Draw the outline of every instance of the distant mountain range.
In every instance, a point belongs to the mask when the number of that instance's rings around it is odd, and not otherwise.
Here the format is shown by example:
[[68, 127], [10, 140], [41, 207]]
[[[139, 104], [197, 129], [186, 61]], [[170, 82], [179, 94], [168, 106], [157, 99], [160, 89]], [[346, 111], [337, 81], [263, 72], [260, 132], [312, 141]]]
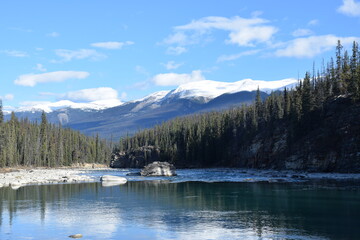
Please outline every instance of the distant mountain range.
[[[15, 114], [20, 118], [27, 118], [31, 121], [40, 121], [42, 110], [47, 113], [48, 121], [78, 130], [88, 135], [94, 135], [98, 133], [101, 137], [117, 139], [127, 134], [131, 134], [136, 131], [145, 128], [151, 127], [164, 121], [180, 116], [196, 113], [220, 110], [253, 102], [255, 97], [257, 88], [259, 87], [262, 98], [266, 98], [272, 91], [282, 90], [286, 87], [291, 88], [297, 84], [297, 80], [293, 79], [286, 79], [278, 81], [259, 81], [248, 79], [231, 83], [206, 80], [184, 84], [173, 90], [156, 92], [140, 99], [123, 103], [117, 100], [102, 101], [87, 103], [76, 103], [69, 101], [62, 101], [51, 103], [39, 104], [15, 110]], [[9, 119], [9, 112], [4, 116]]]

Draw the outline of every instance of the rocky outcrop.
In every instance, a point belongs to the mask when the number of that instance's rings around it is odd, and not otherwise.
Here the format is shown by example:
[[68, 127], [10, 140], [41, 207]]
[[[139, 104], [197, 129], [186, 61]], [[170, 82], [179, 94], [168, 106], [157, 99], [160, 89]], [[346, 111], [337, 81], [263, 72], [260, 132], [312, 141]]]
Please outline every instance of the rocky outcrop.
[[326, 105], [321, 113], [319, 112], [314, 115], [311, 124], [304, 124], [304, 127], [297, 130], [295, 136], [290, 137], [287, 124], [280, 121], [275, 123], [273, 128], [260, 131], [251, 141], [248, 146], [242, 149], [238, 149], [233, 152], [233, 166], [240, 167], [263, 168], [270, 168], [316, 172], [360, 172], [360, 104], [354, 104], [350, 98], [342, 97], [338, 97]]
[[113, 153], [112, 158], [110, 163], [110, 167], [115, 168], [141, 168], [150, 163], [161, 160], [160, 159], [160, 149], [156, 147], [152, 146], [144, 146], [133, 150], [125, 152], [119, 151]]
[[140, 173], [142, 177], [143, 176], [176, 176], [175, 167], [171, 164], [167, 162], [154, 162], [150, 164], [149, 164], [142, 169]]

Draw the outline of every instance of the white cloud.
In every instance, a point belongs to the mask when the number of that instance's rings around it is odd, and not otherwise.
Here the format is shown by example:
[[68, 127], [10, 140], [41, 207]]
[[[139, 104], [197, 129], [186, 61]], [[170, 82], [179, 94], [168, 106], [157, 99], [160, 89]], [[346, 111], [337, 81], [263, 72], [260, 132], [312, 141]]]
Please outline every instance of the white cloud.
[[60, 36], [61, 35], [57, 32], [50, 32], [52, 33], [48, 33], [46, 36], [55, 38]]
[[[177, 32], [173, 34], [168, 36], [164, 41], [165, 44], [170, 44], [168, 45], [175, 44], [184, 45], [188, 45], [196, 43], [197, 41], [194, 36], [191, 36], [191, 37], [187, 35], [183, 32]], [[191, 38], [193, 39], [190, 39]]]
[[305, 38], [298, 38], [288, 42], [284, 43], [275, 53], [276, 56], [281, 57], [288, 57], [307, 58], [311, 58], [317, 55], [330, 50], [335, 49], [338, 40], [340, 40], [343, 45], [351, 44], [354, 41], [359, 41], [359, 38], [353, 37], [339, 37], [332, 35], [323, 35], [321, 36], [312, 36]]
[[4, 53], [9, 56], [14, 57], [28, 57], [28, 54], [27, 53], [23, 51], [13, 50], [4, 50], [0, 52]]
[[0, 99], [3, 100], [10, 101], [14, 99], [14, 95], [12, 94], [7, 94], [4, 96], [0, 96]]
[[102, 42], [92, 43], [91, 46], [100, 48], [109, 49], [120, 49], [125, 46], [132, 45], [135, 43], [131, 41], [121, 42], [116, 42], [112, 41], [114, 42]]
[[298, 29], [292, 32], [292, 36], [297, 37], [301, 37], [311, 35], [313, 34], [313, 31], [309, 29]]
[[156, 85], [161, 86], [177, 86], [181, 84], [205, 80], [205, 78], [200, 70], [195, 70], [188, 74], [183, 74], [171, 73], [159, 74], [153, 77], [152, 80]]
[[166, 53], [172, 55], [179, 55], [188, 51], [187, 50], [185, 47], [178, 46], [176, 47], [168, 47]]
[[227, 55], [222, 55], [217, 59], [217, 63], [218, 62], [230, 61], [235, 60], [241, 57], [246, 56], [254, 55], [260, 52], [260, 50], [248, 50], [250, 51], [245, 51], [237, 54]]
[[[236, 16], [232, 18], [219, 17], [215, 16], [211, 16], [195, 20], [190, 23], [185, 25], [175, 27], [175, 33], [164, 40], [164, 43], [169, 44], [188, 45], [197, 43], [201, 41], [201, 36], [208, 34], [213, 30], [220, 30], [229, 32], [229, 38], [225, 42], [232, 44], [236, 44], [240, 46], [255, 46], [256, 43], [265, 43], [271, 40], [272, 37], [278, 30], [275, 26], [265, 25], [270, 21], [256, 16], [252, 18], [243, 18]], [[189, 34], [190, 31], [193, 34]]]
[[16, 85], [29, 86], [33, 87], [34, 86], [39, 83], [56, 82], [62, 82], [69, 79], [83, 79], [88, 77], [90, 73], [86, 72], [76, 71], [57, 71], [55, 72], [51, 72], [39, 74], [27, 74], [19, 76], [14, 82]]
[[41, 64], [36, 64], [36, 67], [34, 69], [38, 71], [44, 72], [48, 70]]
[[[62, 58], [60, 62], [66, 62], [70, 61], [74, 59], [88, 59], [96, 61], [96, 60], [100, 60], [106, 58], [106, 55], [99, 53], [95, 50], [91, 49], [89, 49], [69, 50], [65, 49], [59, 49], [55, 50], [55, 52], [56, 55]], [[56, 61], [54, 62], [59, 62], [57, 61]]]
[[62, 99], [71, 100], [71, 101], [80, 102], [89, 102], [102, 100], [106, 100], [117, 99], [118, 97], [118, 92], [114, 89], [107, 87], [101, 87], [97, 88], [83, 89], [81, 90], [69, 92], [63, 95]]
[[337, 11], [346, 15], [356, 17], [356, 16], [360, 16], [360, 2], [356, 2], [355, 0], [343, 0], [343, 5], [340, 6], [337, 10]]
[[314, 26], [319, 24], [319, 20], [317, 19], [312, 19], [314, 20], [310, 20], [308, 23], [309, 26]]
[[171, 70], [176, 69], [183, 65], [183, 63], [175, 63], [174, 61], [170, 61], [166, 63], [162, 63], [162, 64], [167, 70]]

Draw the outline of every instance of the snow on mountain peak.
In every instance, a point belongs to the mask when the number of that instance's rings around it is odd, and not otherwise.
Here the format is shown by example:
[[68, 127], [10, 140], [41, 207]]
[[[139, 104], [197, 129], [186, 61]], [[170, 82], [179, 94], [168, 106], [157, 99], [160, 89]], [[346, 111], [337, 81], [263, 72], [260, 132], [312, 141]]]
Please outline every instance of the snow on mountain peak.
[[17, 112], [25, 112], [29, 111], [31, 112], [40, 111], [44, 111], [47, 113], [49, 113], [55, 110], [63, 108], [69, 108], [87, 110], [100, 110], [112, 107], [118, 106], [124, 103], [117, 99], [105, 99], [107, 100], [102, 100], [94, 101], [86, 103], [78, 103], [67, 100], [62, 100], [55, 102], [24, 102], [22, 106], [15, 110]]
[[175, 95], [181, 98], [185, 98], [202, 97], [206, 99], [212, 99], [226, 93], [234, 93], [244, 91], [254, 91], [258, 89], [258, 86], [261, 91], [269, 93], [272, 91], [284, 89], [282, 88], [287, 87], [292, 87], [297, 84], [298, 80], [291, 78], [275, 81], [264, 81], [258, 80], [246, 79], [236, 82], [220, 82], [208, 80], [199, 81], [183, 84], [171, 92], [171, 95]]
[[143, 98], [136, 100], [135, 100], [136, 102], [141, 101], [141, 102], [144, 101], [150, 101], [155, 102], [160, 100], [164, 98], [170, 91], [159, 91], [148, 95]]
[[[295, 86], [298, 82], [298, 80], [291, 78], [275, 81], [266, 81], [247, 79], [235, 82], [221, 82], [209, 80], [203, 80], [187, 83], [180, 85], [175, 89], [170, 91], [158, 91], [137, 100], [131, 101], [128, 103], [138, 103], [132, 110], [132, 112], [136, 112], [146, 107], [155, 108], [160, 107], [162, 101], [166, 99], [178, 98], [187, 99], [196, 99], [207, 102], [221, 95], [228, 93], [235, 93], [243, 91], [255, 91], [259, 88], [263, 92], [269, 93], [276, 90], [282, 90], [286, 87], [291, 88]], [[123, 104], [119, 99], [113, 98], [115, 99], [106, 99], [82, 103], [70, 101], [71, 100], [62, 100], [55, 102], [24, 102], [22, 106], [16, 109], [15, 112], [27, 112], [44, 111], [48, 113], [58, 109], [67, 108], [79, 109], [87, 111], [90, 110], [102, 110], [108, 108], [115, 107]]]
[[133, 101], [134, 102], [140, 102], [139, 104], [134, 107], [131, 111], [133, 112], [137, 112], [145, 107], [152, 105], [154, 109], [155, 108], [159, 106], [157, 103], [162, 100], [165, 96], [169, 94], [170, 91], [158, 91], [144, 97], [144, 98]]

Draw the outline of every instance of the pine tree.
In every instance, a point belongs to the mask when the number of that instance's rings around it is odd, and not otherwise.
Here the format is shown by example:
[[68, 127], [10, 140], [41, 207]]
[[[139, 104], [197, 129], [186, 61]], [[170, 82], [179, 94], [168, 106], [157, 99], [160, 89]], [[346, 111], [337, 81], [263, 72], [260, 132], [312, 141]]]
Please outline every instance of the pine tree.
[[348, 90], [350, 94], [352, 94], [353, 99], [356, 100], [360, 99], [360, 84], [359, 86], [360, 80], [359, 81], [360, 76], [360, 72], [358, 70], [360, 66], [359, 63], [359, 52], [358, 43], [354, 41], [353, 43], [352, 54], [350, 63], [351, 79], [350, 81]]
[[260, 92], [259, 85], [256, 92], [255, 105], [255, 109], [257, 117], [261, 118], [262, 110], [262, 102]]
[[4, 121], [3, 106], [2, 101], [0, 98], [0, 124], [4, 122]]
[[284, 117], [287, 118], [290, 114], [290, 109], [291, 105], [290, 96], [286, 87], [285, 88], [283, 93], [284, 97], [283, 95], [284, 103]]
[[345, 85], [342, 72], [342, 61], [343, 63], [342, 55], [342, 51], [343, 47], [341, 44], [340, 40], [338, 40], [338, 43], [336, 49], [336, 72], [335, 79], [336, 77], [335, 83], [334, 94], [336, 95], [343, 94], [345, 91], [344, 85], [345, 87]]
[[313, 99], [311, 89], [310, 76], [311, 75], [307, 72], [304, 79], [303, 84], [302, 92], [301, 96], [302, 100], [302, 109], [303, 115], [308, 115], [311, 110], [312, 110], [314, 102]]
[[48, 165], [48, 141], [47, 130], [48, 126], [47, 119], [45, 112], [43, 111], [41, 116], [40, 133], [40, 148], [41, 146], [40, 155], [41, 161], [43, 165]]

